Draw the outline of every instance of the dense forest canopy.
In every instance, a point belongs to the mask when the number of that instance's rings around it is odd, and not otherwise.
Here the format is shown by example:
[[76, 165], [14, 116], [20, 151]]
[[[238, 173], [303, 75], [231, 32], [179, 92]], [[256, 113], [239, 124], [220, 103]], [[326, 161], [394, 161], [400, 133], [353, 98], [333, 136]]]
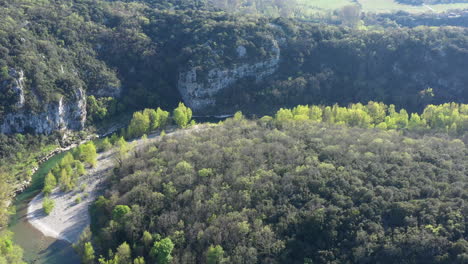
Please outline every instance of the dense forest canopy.
[[[468, 20], [461, 10], [434, 15], [435, 9], [426, 5], [443, 4], [447, 11], [453, 3], [461, 6], [467, 0], [385, 0], [385, 12], [399, 5], [411, 11], [419, 7], [432, 12], [420, 14], [369, 12], [372, 1], [240, 0], [0, 0], [0, 130], [9, 115], [36, 118], [51, 122], [64, 119], [63, 111], [71, 111], [70, 102], [79, 102], [80, 110], [67, 116], [85, 122], [90, 130], [72, 134], [63, 125], [46, 135], [33, 135], [34, 127], [27, 127], [22, 135], [13, 130], [0, 135], [0, 229], [6, 226], [13, 209], [7, 207], [14, 192], [27, 186], [39, 161], [56, 149], [82, 140], [97, 127], [115, 127], [133, 113], [129, 126], [98, 144], [98, 150], [120, 149], [106, 191], [92, 206], [92, 234], [86, 232], [76, 247], [86, 264], [208, 263], [391, 263], [398, 259], [405, 263], [468, 263], [467, 157], [468, 101]], [[77, 189], [77, 179], [86, 173], [85, 166], [97, 165], [96, 147], [89, 142], [67, 155], [41, 181], [45, 195], [58, 186], [65, 191]], [[164, 129], [169, 124], [184, 129], [193, 129], [192, 115], [233, 113], [240, 110], [251, 116], [271, 115], [247, 121], [240, 113], [220, 125], [206, 126], [180, 137], [161, 136], [162, 140], [134, 150], [126, 140]], [[0, 234], [0, 263], [21, 263], [22, 250], [13, 243], [11, 234], [2, 230]], [[197, 96], [204, 93], [213, 104], [191, 111]], [[45, 212], [53, 210], [54, 202], [49, 196], [43, 203]], [[200, 89], [184, 93], [183, 86]], [[171, 114], [159, 108], [175, 109]]]
[[[395, 258], [404, 263], [465, 263], [468, 257], [467, 228], [467, 154], [466, 141], [427, 131], [423, 133], [363, 128], [351, 122], [347, 125], [314, 119], [318, 109], [297, 107], [288, 116], [282, 108], [273, 119], [268, 117], [252, 121], [246, 120], [240, 113], [219, 125], [202, 129], [181, 137], [166, 136], [159, 142], [134, 150], [128, 158], [115, 168], [106, 195], [98, 199], [91, 209], [94, 250], [105, 258], [143, 258], [150, 262], [159, 259], [172, 259], [172, 263], [329, 263], [394, 263]], [[116, 253], [108, 256], [109, 249]]]
[[[227, 68], [243, 63], [253, 64], [272, 55], [265, 45], [274, 38], [279, 44], [281, 52], [279, 68], [274, 75], [258, 84], [247, 78], [241, 80], [222, 93], [213, 112], [231, 110], [228, 106], [237, 105], [234, 110], [257, 107], [266, 111], [269, 104], [275, 107], [309, 103], [347, 103], [361, 101], [380, 100], [413, 110], [420, 109], [427, 103], [440, 103], [456, 100], [463, 103], [466, 99], [466, 90], [458, 84], [466, 81], [466, 74], [459, 74], [466, 66], [467, 29], [453, 27], [361, 31], [339, 26], [328, 26], [280, 18], [268, 18], [260, 16], [236, 16], [223, 12], [185, 8], [172, 9], [167, 7], [154, 8], [147, 2], [115, 2], [78, 0], [63, 4], [59, 1], [41, 1], [3, 0], [0, 19], [0, 80], [2, 92], [0, 96], [0, 119], [7, 114], [18, 110], [18, 94], [14, 79], [24, 72], [25, 109], [34, 112], [44, 111], [48, 102], [57, 102], [63, 95], [66, 101], [77, 100], [77, 90], [83, 87], [88, 97], [88, 120], [91, 125], [120, 112], [158, 106], [174, 107], [181, 98], [178, 89], [178, 74], [196, 67], [202, 76], [214, 67]], [[433, 87], [433, 100], [421, 99], [419, 92]], [[236, 51], [241, 44], [249, 55], [239, 60]]]

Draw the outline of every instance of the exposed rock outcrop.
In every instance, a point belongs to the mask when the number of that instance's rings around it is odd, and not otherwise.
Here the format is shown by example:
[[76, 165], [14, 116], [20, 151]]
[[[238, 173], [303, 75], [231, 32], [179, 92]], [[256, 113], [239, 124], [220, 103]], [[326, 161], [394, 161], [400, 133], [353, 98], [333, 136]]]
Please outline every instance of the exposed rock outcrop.
[[23, 71], [17, 71], [13, 70], [9, 73], [14, 79], [14, 84], [13, 89], [18, 95], [18, 99], [15, 105], [17, 110], [6, 114], [2, 119], [0, 125], [0, 131], [5, 134], [31, 132], [41, 134], [49, 134], [55, 131], [66, 130], [80, 130], [84, 128], [86, 117], [86, 96], [84, 90], [80, 88], [75, 89], [73, 98], [66, 99], [62, 96], [57, 102], [50, 102], [43, 106], [42, 111], [37, 112], [33, 112], [25, 108], [24, 77]]
[[[269, 50], [271, 55], [259, 61], [247, 63], [235, 63], [229, 67], [217, 67], [207, 70], [200, 70], [201, 66], [192, 67], [188, 70], [181, 72], [178, 79], [178, 89], [185, 103], [195, 111], [199, 111], [216, 104], [215, 95], [241, 79], [246, 78], [254, 78], [256, 82], [260, 82], [266, 77], [271, 75], [278, 69], [280, 58], [280, 48], [276, 40], [272, 38], [270, 47], [265, 47], [266, 50]], [[249, 55], [244, 46], [240, 46], [235, 49], [239, 58], [248, 58]], [[211, 58], [205, 58], [208, 60]]]

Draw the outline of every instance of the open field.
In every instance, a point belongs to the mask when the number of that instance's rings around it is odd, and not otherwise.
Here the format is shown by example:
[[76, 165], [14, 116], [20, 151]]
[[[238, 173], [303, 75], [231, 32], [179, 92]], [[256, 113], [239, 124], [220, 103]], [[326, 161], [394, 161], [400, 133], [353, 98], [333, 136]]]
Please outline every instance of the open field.
[[326, 13], [340, 8], [344, 6], [359, 3], [365, 12], [387, 13], [388, 12], [404, 11], [412, 13], [437, 12], [444, 12], [453, 9], [468, 9], [468, 3], [447, 4], [427, 5], [416, 6], [401, 4], [393, 0], [355, 0], [357, 1], [349, 0], [297, 0], [300, 10], [306, 15], [314, 15]]
[[393, 0], [357, 0], [361, 5], [364, 11], [369, 12], [383, 13], [388, 12], [404, 11], [412, 13], [437, 12], [444, 12], [451, 9], [461, 9], [468, 8], [468, 3], [452, 4], [448, 4], [426, 5], [416, 6], [401, 4]]

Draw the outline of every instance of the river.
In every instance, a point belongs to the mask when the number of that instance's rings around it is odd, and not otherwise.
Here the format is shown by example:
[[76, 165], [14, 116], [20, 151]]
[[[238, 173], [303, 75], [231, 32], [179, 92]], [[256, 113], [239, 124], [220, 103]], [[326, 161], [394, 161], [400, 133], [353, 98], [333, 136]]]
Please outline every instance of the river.
[[[23, 192], [16, 197], [14, 203], [17, 212], [11, 218], [9, 228], [14, 234], [13, 241], [24, 249], [24, 259], [27, 263], [32, 264], [80, 264], [79, 257], [68, 242], [45, 236], [28, 222], [27, 217], [27, 212], [28, 204], [42, 189], [45, 176], [66, 153], [66, 151], [53, 156], [42, 164], [32, 177], [31, 185]], [[229, 114], [224, 116], [200, 116], [192, 118], [198, 123], [209, 122], [217, 123], [231, 116]]]
[[14, 204], [16, 208], [16, 212], [11, 218], [9, 228], [14, 234], [13, 241], [24, 249], [24, 259], [27, 263], [34, 264], [80, 264], [80, 259], [71, 246], [70, 243], [45, 236], [39, 231], [29, 224], [27, 217], [27, 209], [29, 201], [42, 190], [43, 180], [48, 172], [66, 153], [59, 153], [43, 163], [33, 176], [31, 184], [27, 189], [16, 197]]

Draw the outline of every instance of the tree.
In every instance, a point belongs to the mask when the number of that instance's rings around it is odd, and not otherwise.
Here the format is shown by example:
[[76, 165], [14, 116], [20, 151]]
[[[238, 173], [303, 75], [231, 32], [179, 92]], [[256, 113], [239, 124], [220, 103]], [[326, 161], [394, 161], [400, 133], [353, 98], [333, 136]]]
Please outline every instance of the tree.
[[84, 175], [86, 172], [86, 171], [85, 167], [82, 162], [78, 161], [76, 161], [76, 166], [75, 164], [76, 172], [77, 173], [79, 177], [80, 176]]
[[144, 231], [144, 232], [141, 239], [143, 244], [147, 250], [148, 249], [150, 248], [150, 247], [153, 242], [153, 238], [150, 232], [146, 231]]
[[127, 242], [123, 242], [117, 249], [117, 251], [115, 257], [118, 258], [118, 263], [121, 264], [126, 264], [131, 263], [131, 251], [130, 247]]
[[136, 257], [138, 258], [134, 259], [133, 264], [145, 264], [145, 261], [143, 257]]
[[209, 264], [218, 264], [222, 263], [224, 252], [223, 248], [219, 245], [215, 246], [210, 246], [207, 252], [206, 257], [206, 263]]
[[117, 221], [121, 221], [124, 216], [131, 212], [131, 208], [126, 205], [118, 205], [113, 209], [112, 214], [112, 216], [113, 220]]
[[50, 172], [46, 175], [46, 176], [44, 180], [44, 186], [43, 191], [45, 195], [49, 195], [56, 186], [57, 185], [57, 181], [54, 175]]
[[294, 116], [291, 110], [290, 109], [286, 109], [280, 108], [282, 109], [278, 110], [275, 116], [275, 120], [280, 124], [281, 124], [285, 122], [293, 120]]
[[103, 141], [101, 145], [102, 152], [103, 151], [107, 151], [111, 149], [112, 147], [112, 145], [109, 139], [109, 138], [106, 137]]
[[95, 252], [94, 249], [91, 243], [90, 242], [86, 242], [84, 246], [84, 249], [82, 259], [83, 264], [92, 264], [94, 263], [95, 255], [94, 256]]
[[51, 199], [47, 197], [46, 196], [43, 200], [43, 208], [44, 212], [48, 215], [51, 213], [55, 206], [55, 202]]
[[70, 175], [65, 168], [62, 168], [60, 171], [60, 175], [59, 180], [60, 186], [63, 192], [64, 191], [69, 191], [73, 189], [74, 185]]
[[141, 112], [135, 112], [129, 126], [128, 127], [128, 131], [127, 136], [131, 138], [136, 137], [142, 136], [145, 133], [149, 131], [150, 127], [150, 117]]
[[167, 124], [167, 122], [169, 118], [169, 112], [165, 111], [158, 107], [156, 111], [157, 115], [158, 123], [159, 123], [159, 127], [164, 128]]
[[144, 115], [149, 118], [150, 122], [149, 126], [148, 131], [154, 130], [158, 128], [160, 126], [159, 121], [157, 114], [157, 111], [153, 109], [145, 109], [143, 112]]
[[173, 115], [174, 120], [177, 124], [179, 127], [184, 128], [188, 125], [192, 117], [192, 110], [184, 105], [183, 103], [179, 103], [178, 107], [174, 110]]
[[87, 163], [93, 167], [96, 166], [97, 162], [97, 153], [96, 148], [93, 142], [91, 141], [88, 142], [82, 145], [78, 148], [79, 158], [82, 161]]
[[165, 238], [160, 241], [155, 242], [152, 249], [150, 254], [155, 259], [158, 264], [167, 264], [171, 262], [172, 258], [171, 254], [174, 247], [174, 245], [170, 238]]
[[130, 152], [130, 147], [123, 137], [120, 137], [116, 144], [118, 148], [118, 154], [116, 158], [119, 164], [121, 165], [123, 162], [123, 160], [127, 157], [129, 150]]

